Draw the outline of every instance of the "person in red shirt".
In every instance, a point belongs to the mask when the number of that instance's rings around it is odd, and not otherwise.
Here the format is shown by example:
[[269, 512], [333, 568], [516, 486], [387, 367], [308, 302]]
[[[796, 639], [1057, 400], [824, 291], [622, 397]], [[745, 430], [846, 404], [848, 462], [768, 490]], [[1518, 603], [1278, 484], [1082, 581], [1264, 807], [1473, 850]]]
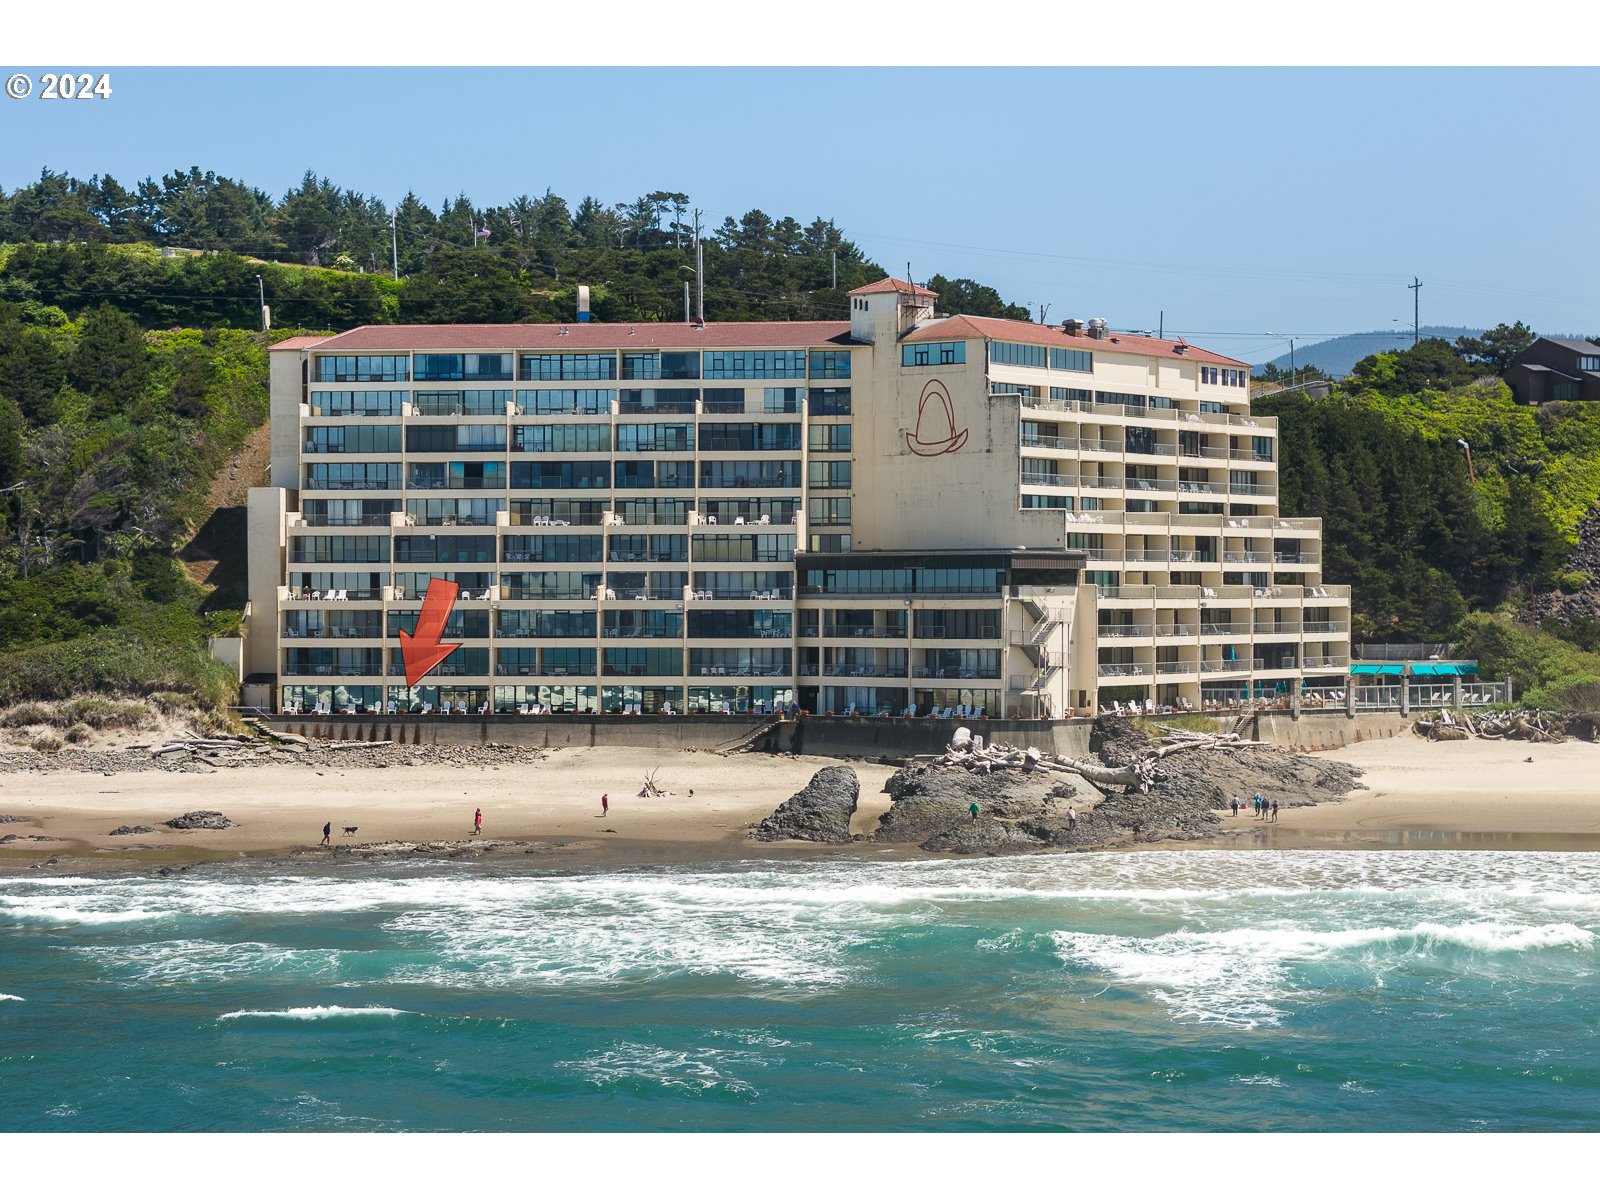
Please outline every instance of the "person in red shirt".
[[601, 800], [602, 812], [602, 816], [607, 815], [609, 810], [609, 798], [608, 794], [603, 794]]
[[475, 810], [474, 825], [474, 835], [481, 834], [483, 816], [481, 808]]

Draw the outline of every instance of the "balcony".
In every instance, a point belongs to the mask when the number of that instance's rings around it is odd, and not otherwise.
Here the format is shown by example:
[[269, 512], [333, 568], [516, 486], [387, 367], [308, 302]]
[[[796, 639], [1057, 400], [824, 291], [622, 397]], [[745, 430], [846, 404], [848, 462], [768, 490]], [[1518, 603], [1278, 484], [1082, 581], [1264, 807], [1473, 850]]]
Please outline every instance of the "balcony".
[[1079, 484], [1079, 477], [1073, 474], [1063, 474], [1055, 472], [1031, 471], [1023, 470], [1021, 474], [1021, 483], [1025, 486], [1074, 487]]
[[1175, 661], [1157, 661], [1154, 672], [1158, 675], [1193, 674], [1197, 671], [1197, 665], [1191, 662]]
[[1099, 627], [1098, 634], [1101, 640], [1123, 638], [1147, 638], [1151, 636], [1152, 627], [1144, 625], [1108, 625]]
[[1024, 435], [1020, 445], [1025, 449], [1031, 448], [1053, 450], [1073, 450], [1079, 448], [1080, 440], [1074, 437], [1067, 437], [1043, 435]]
[[1117, 678], [1147, 676], [1152, 674], [1152, 665], [1135, 663], [1099, 663], [1097, 667], [1098, 676], [1102, 678]]

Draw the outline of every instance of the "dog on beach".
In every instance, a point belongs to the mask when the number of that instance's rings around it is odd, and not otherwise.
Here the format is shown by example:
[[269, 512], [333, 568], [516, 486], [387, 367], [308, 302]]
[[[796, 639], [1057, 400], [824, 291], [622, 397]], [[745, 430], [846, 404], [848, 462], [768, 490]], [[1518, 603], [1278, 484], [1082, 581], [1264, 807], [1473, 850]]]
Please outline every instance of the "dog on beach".
[[354, 836], [358, 831], [358, 827], [354, 826], [350, 826], [348, 827], [342, 827], [345, 836]]

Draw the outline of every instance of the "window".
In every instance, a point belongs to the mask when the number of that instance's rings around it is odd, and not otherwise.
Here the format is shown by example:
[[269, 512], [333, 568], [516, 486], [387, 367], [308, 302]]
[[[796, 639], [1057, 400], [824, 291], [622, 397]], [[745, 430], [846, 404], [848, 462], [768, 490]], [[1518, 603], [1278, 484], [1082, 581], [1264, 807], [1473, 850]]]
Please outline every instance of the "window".
[[522, 356], [520, 378], [524, 380], [552, 381], [571, 380], [612, 380], [617, 378], [616, 355], [609, 354], [530, 354]]
[[704, 353], [704, 379], [804, 379], [806, 372], [806, 351], [735, 351], [709, 351]]
[[505, 464], [501, 462], [450, 462], [448, 466], [448, 481], [446, 485], [450, 489], [500, 490], [506, 486]]
[[491, 451], [502, 451], [506, 449], [504, 425], [471, 424], [455, 426], [457, 437], [456, 448], [464, 450]]
[[605, 415], [610, 413], [616, 395], [615, 391], [607, 389], [553, 389], [553, 390], [519, 391], [517, 395], [518, 406], [524, 415], [559, 415], [564, 414]]
[[530, 462], [520, 461], [511, 463], [510, 486], [514, 489], [578, 489], [609, 488], [611, 483], [610, 464], [604, 461], [577, 460], [573, 461]]
[[832, 424], [830, 425], [813, 425], [808, 428], [809, 448], [811, 452], [849, 452], [851, 448], [851, 426], [847, 424]]
[[699, 395], [698, 389], [673, 388], [660, 389], [623, 390], [620, 394], [619, 412], [627, 413], [658, 412], [684, 414], [694, 414]]
[[712, 414], [742, 414], [745, 410], [745, 392], [743, 388], [707, 388], [702, 391], [702, 407], [704, 412]]
[[399, 425], [356, 425], [352, 426], [320, 426], [307, 428], [304, 450], [308, 453], [367, 453], [374, 454], [399, 453]]
[[764, 388], [763, 411], [767, 413], [797, 413], [801, 411], [801, 401], [805, 390], [801, 388], [791, 387], [787, 388]]
[[491, 354], [419, 354], [414, 355], [414, 377], [417, 381], [434, 380], [474, 380], [495, 381], [512, 379], [512, 357], [511, 353]]
[[1073, 498], [1069, 496], [1056, 495], [1024, 494], [1021, 498], [1021, 508], [1026, 509], [1048, 508], [1053, 509], [1065, 509], [1069, 510], [1073, 508]]
[[407, 355], [348, 356], [340, 355], [317, 356], [316, 380], [320, 382], [376, 382], [407, 381], [410, 377], [410, 361]]
[[808, 463], [808, 480], [810, 488], [819, 490], [834, 489], [848, 489], [851, 485], [851, 462], [847, 460], [819, 460]]
[[[813, 525], [850, 525], [850, 498], [846, 496], [828, 497], [806, 502], [806, 520]], [[837, 466], [849, 467], [848, 462], [840, 462]]]
[[991, 384], [991, 394], [997, 395], [1008, 394], [1016, 394], [1029, 401], [1036, 401], [1041, 397], [1042, 389], [1035, 385], [1015, 383], [993, 380]]
[[305, 487], [309, 490], [387, 490], [401, 488], [401, 465], [396, 462], [358, 462], [354, 463], [317, 463], [307, 467]]
[[496, 557], [496, 540], [494, 536], [421, 535], [407, 535], [394, 538], [395, 563], [493, 563]]
[[705, 451], [798, 451], [800, 447], [800, 425], [796, 423], [702, 423], [699, 432], [700, 450]]
[[1199, 403], [1199, 411], [1202, 413], [1221, 413], [1225, 412], [1224, 406], [1219, 401], [1201, 400]]
[[1055, 370], [1067, 370], [1081, 372], [1093, 372], [1093, 357], [1091, 352], [1073, 349], [1051, 348], [1049, 352], [1049, 368]]
[[1144, 395], [1104, 391], [1096, 391], [1095, 396], [1096, 403], [1142, 409], [1146, 407]]
[[1580, 396], [1580, 386], [1575, 382], [1558, 382], [1553, 385], [1552, 398], [1557, 401], [1577, 401]]
[[809, 357], [809, 374], [814, 379], [847, 379], [851, 377], [850, 351], [829, 351], [811, 351]]
[[311, 414], [316, 416], [401, 416], [407, 393], [400, 391], [312, 391], [310, 395]]
[[1577, 369], [1581, 371], [1600, 371], [1600, 356], [1584, 356], [1580, 355], [1577, 361]]
[[851, 416], [851, 390], [847, 388], [814, 388], [810, 390], [809, 403], [809, 411], [812, 416]]
[[661, 424], [618, 424], [617, 429], [617, 449], [619, 453], [652, 452], [685, 452], [694, 450], [696, 444], [695, 427], [687, 423]]
[[700, 486], [707, 488], [738, 488], [742, 489], [783, 488], [796, 488], [800, 486], [799, 462], [795, 460], [747, 462], [717, 460], [700, 462]]
[[1146, 427], [1128, 426], [1125, 432], [1125, 449], [1127, 453], [1146, 454], [1154, 454], [1156, 445], [1155, 432], [1152, 428]]
[[1203, 384], [1217, 384], [1219, 381], [1219, 370], [1215, 367], [1202, 366], [1200, 369], [1200, 382]]
[[719, 562], [786, 562], [792, 560], [796, 541], [792, 535], [763, 535], [696, 535], [693, 539], [693, 555], [696, 563]]
[[305, 563], [389, 562], [390, 540], [387, 536], [366, 536], [337, 535], [307, 537], [290, 540], [290, 562]]
[[902, 366], [923, 366], [961, 364], [965, 362], [965, 342], [929, 342], [928, 343], [906, 344], [902, 346]]
[[989, 360], [992, 365], [1001, 364], [1044, 368], [1048, 359], [1045, 346], [1006, 342], [992, 342], [989, 346]]
[[[528, 453], [602, 453], [610, 450], [610, 427], [602, 424], [562, 424], [558, 425], [522, 425], [514, 427], [512, 450]], [[642, 427], [636, 426], [619, 426], [619, 448], [622, 429]]]

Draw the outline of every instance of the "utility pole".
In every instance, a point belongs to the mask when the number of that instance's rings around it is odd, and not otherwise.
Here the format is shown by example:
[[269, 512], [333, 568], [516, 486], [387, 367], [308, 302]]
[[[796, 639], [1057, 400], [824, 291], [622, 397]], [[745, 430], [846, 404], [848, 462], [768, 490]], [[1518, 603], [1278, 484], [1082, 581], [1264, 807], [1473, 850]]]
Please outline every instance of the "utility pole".
[[696, 319], [698, 324], [703, 326], [705, 321], [704, 310], [704, 270], [703, 247], [701, 239], [701, 222], [702, 210], [697, 208], [694, 212], [694, 242], [696, 285]]
[[264, 296], [264, 284], [262, 275], [256, 274], [260, 300], [260, 313], [263, 333], [269, 330], [270, 320]]
[[1041, 303], [1039, 307], [1039, 323], [1041, 326], [1045, 324], [1049, 305], [1045, 303]]
[[1409, 290], [1413, 290], [1414, 296], [1414, 318], [1413, 327], [1414, 331], [1413, 346], [1417, 345], [1420, 330], [1419, 319], [1420, 308], [1419, 304], [1421, 283], [1419, 278], [1414, 275], [1414, 281], [1412, 285], [1407, 285]]
[[683, 287], [683, 303], [684, 319], [686, 324], [691, 323], [691, 313], [690, 284], [689, 280], [685, 279]]
[[397, 221], [397, 210], [391, 210], [391, 219], [392, 249], [393, 279], [398, 282]]
[[837, 290], [837, 249], [831, 251], [831, 288]]

